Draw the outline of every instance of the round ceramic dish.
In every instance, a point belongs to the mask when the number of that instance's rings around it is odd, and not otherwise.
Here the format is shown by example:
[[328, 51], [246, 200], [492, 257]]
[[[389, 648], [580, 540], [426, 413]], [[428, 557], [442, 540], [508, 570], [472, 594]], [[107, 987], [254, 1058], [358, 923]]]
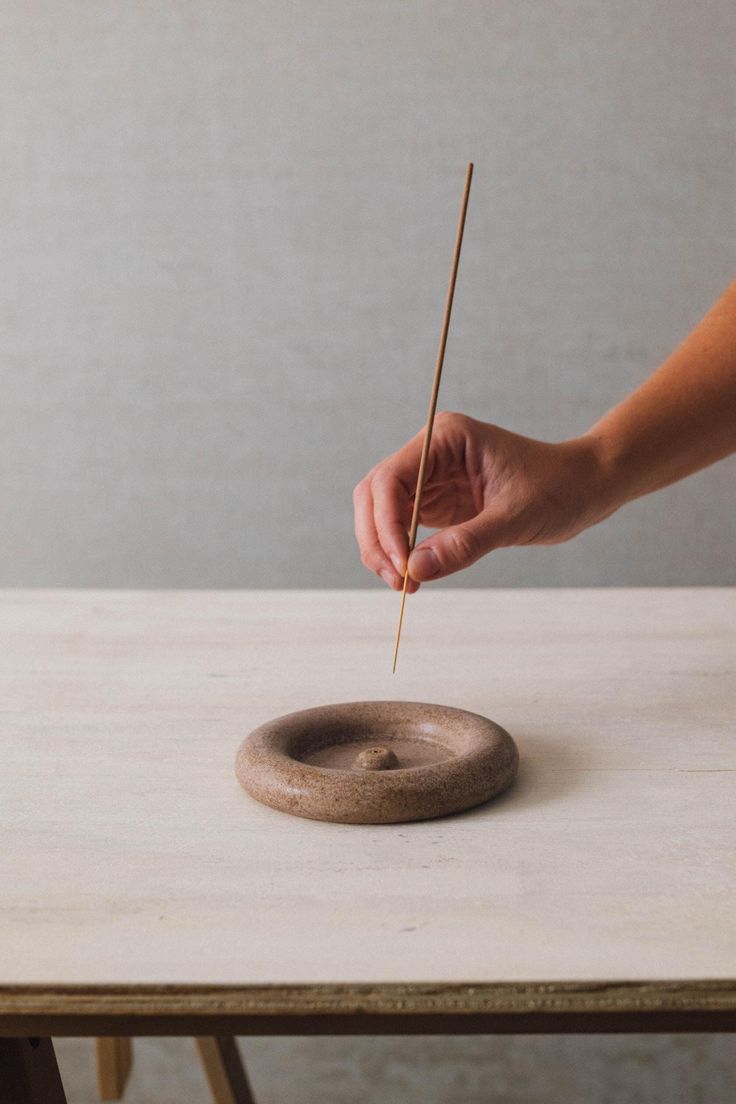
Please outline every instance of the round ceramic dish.
[[372, 701], [336, 704], [305, 710], [276, 718], [252, 732], [241, 744], [236, 759], [236, 775], [246, 791], [260, 802], [281, 811], [307, 818], [344, 823], [391, 823], [437, 817], [479, 805], [507, 788], [518, 770], [518, 751], [507, 731], [482, 716], [451, 707], [403, 701]]

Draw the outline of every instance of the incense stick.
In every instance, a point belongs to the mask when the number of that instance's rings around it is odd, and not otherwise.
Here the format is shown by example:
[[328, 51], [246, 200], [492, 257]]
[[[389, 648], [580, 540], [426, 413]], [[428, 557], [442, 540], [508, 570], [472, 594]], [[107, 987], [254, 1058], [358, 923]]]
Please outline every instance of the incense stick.
[[[409, 535], [409, 556], [415, 545], [420, 511], [420, 502], [425, 476], [439, 391], [461, 249], [473, 170], [473, 164], [469, 163], [467, 167], [459, 216], [456, 239], [452, 257], [450, 276], [430, 400], [414, 500], [414, 504]], [[399, 617], [393, 654], [392, 673], [395, 673], [406, 599], [409, 575], [407, 555], [407, 564], [404, 576]]]

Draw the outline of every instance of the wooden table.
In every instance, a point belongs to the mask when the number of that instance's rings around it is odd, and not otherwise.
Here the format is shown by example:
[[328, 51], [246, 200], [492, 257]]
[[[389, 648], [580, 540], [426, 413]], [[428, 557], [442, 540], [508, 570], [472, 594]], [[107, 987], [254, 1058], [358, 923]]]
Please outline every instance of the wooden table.
[[[736, 591], [722, 589], [467, 591], [424, 588], [409, 604], [397, 676], [389, 674], [398, 597], [388, 592], [176, 592], [6, 591], [0, 598], [1, 677], [0, 872], [0, 1034], [11, 1037], [64, 1035], [489, 1032], [734, 1030], [736, 1023]], [[280, 713], [332, 701], [396, 697], [460, 706], [490, 716], [515, 735], [523, 759], [516, 787], [489, 806], [445, 820], [395, 826], [345, 826], [299, 820], [259, 806], [240, 790], [232, 769], [237, 744], [250, 729]]]

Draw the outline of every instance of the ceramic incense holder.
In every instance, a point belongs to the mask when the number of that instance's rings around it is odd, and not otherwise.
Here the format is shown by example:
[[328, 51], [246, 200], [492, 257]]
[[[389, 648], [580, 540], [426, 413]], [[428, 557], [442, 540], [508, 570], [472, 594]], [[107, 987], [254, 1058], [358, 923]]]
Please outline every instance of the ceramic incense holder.
[[514, 741], [504, 729], [482, 716], [451, 707], [403, 701], [372, 701], [336, 704], [305, 710], [276, 718], [252, 732], [241, 744], [236, 761], [236, 774], [244, 789], [259, 802], [281, 811], [306, 818], [345, 823], [394, 823], [441, 816], [477, 806], [509, 787], [518, 769], [518, 753]]

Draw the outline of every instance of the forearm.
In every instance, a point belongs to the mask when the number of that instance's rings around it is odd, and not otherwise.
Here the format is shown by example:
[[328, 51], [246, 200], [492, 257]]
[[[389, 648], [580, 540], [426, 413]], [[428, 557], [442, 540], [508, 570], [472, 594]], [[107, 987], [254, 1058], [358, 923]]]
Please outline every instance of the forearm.
[[[432, 438], [433, 465], [422, 498], [420, 523], [438, 531], [422, 541], [409, 557], [410, 586], [452, 575], [498, 547], [565, 542], [606, 517], [629, 500], [661, 488], [736, 451], [736, 287], [735, 283], [669, 359], [642, 385], [580, 437], [557, 443], [538, 441], [459, 414], [438, 414]], [[400, 449], [374, 467], [355, 488], [355, 528], [363, 562], [397, 590], [401, 588], [407, 552], [407, 533], [424, 435], [419, 433]]]
[[626, 502], [672, 483], [736, 451], [736, 286], [735, 282], [673, 354], [637, 389], [596, 423], [584, 437], [594, 448], [604, 475], [609, 512]]

